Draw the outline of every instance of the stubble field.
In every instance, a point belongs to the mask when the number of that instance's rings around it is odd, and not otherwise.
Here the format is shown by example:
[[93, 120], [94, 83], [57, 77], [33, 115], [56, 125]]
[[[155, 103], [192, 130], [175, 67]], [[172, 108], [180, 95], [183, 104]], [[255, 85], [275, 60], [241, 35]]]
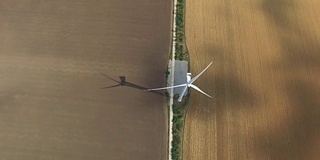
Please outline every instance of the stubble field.
[[[0, 111], [0, 159], [14, 160], [55, 159], [79, 159], [117, 159], [156, 159], [160, 160], [167, 158], [167, 108], [165, 96], [142, 91], [137, 88], [163, 86], [165, 83], [164, 72], [166, 68], [170, 45], [170, 33], [171, 1], [156, 0], [151, 2], [147, 0], [122, 1], [114, 0], [103, 1], [92, 0], [88, 1], [70, 0], [66, 1], [4, 0], [0, 2]], [[99, 88], [118, 84], [103, 76], [100, 71], [117, 80], [119, 76], [125, 76], [127, 81], [136, 84], [136, 88], [127, 87], [119, 87], [103, 90]]]
[[215, 97], [210, 99], [193, 90], [191, 100], [186, 119], [183, 149], [184, 160], [204, 159], [218, 159], [254, 160], [271, 159], [277, 160], [290, 159], [319, 159], [320, 155], [320, 10], [320, 1], [314, 0], [237, 0], [212, 0], [187, 0], [186, 5], [186, 38], [191, 60], [191, 71], [194, 75], [207, 65], [211, 61], [215, 62], [195, 84]]

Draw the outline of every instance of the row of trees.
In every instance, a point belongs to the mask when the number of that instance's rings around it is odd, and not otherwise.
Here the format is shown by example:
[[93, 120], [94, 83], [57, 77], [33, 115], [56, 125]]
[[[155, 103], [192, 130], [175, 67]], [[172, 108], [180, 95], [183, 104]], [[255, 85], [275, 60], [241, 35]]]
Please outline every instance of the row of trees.
[[173, 107], [173, 126], [172, 130], [173, 136], [171, 152], [172, 156], [172, 160], [177, 160], [181, 159], [182, 140], [183, 132], [183, 117], [184, 113], [181, 106], [179, 105], [173, 104], [172, 109]]
[[[188, 100], [188, 98], [184, 98], [182, 102], [183, 103], [177, 103], [176, 98], [172, 107], [173, 109], [173, 117], [172, 124], [173, 122], [172, 134], [173, 136], [171, 152], [172, 160], [180, 160], [182, 156], [181, 154], [182, 152], [182, 139], [183, 135], [184, 117], [185, 112], [184, 109]], [[184, 18], [184, 10], [185, 0], [177, 0], [176, 8], [176, 18], [175, 39], [175, 59], [178, 60], [186, 60], [187, 56], [187, 51], [185, 45], [185, 39]]]
[[176, 52], [175, 55], [175, 59], [178, 60], [185, 60], [186, 56], [185, 42], [184, 25], [184, 0], [177, 0], [176, 8], [176, 25], [175, 32], [176, 30], [175, 37], [175, 42], [176, 40], [175, 48]]

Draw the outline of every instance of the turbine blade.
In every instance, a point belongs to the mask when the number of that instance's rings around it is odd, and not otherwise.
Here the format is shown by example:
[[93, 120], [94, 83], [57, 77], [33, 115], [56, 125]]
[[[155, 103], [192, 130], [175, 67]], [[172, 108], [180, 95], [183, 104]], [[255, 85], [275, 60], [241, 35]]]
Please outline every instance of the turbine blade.
[[211, 98], [214, 98], [208, 94], [204, 92], [196, 86], [192, 84], [190, 86], [196, 90], [207, 96]]
[[118, 83], [120, 83], [120, 81], [118, 81], [112, 78], [101, 72], [101, 74], [108, 78], [109, 79]]
[[182, 84], [180, 85], [172, 86], [168, 87], [158, 88], [150, 89], [146, 89], [146, 91], [158, 90], [162, 90], [167, 89], [180, 87], [187, 86], [187, 84]]
[[185, 88], [183, 90], [180, 94], [178, 100], [178, 102], [181, 102], [184, 95], [188, 87], [189, 86], [185, 86]]
[[192, 84], [195, 80], [201, 76], [201, 74], [203, 74], [209, 67], [213, 62], [211, 62], [207, 67], [196, 76], [189, 81], [189, 84]]

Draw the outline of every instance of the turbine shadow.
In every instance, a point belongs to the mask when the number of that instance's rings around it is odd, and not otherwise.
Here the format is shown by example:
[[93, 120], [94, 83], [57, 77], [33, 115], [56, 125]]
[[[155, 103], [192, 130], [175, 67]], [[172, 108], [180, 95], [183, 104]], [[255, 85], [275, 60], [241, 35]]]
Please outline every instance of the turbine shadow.
[[[141, 90], [146, 91], [144, 90], [150, 89], [133, 83], [129, 82], [126, 81], [126, 77], [124, 76], [119, 76], [120, 81], [118, 81], [102, 73], [101, 73], [102, 75], [115, 82], [119, 84], [110, 86], [100, 88], [103, 89], [108, 89], [120, 86], [125, 86]], [[165, 96], [165, 94], [157, 91], [149, 91], [149, 92], [160, 95], [161, 96]]]

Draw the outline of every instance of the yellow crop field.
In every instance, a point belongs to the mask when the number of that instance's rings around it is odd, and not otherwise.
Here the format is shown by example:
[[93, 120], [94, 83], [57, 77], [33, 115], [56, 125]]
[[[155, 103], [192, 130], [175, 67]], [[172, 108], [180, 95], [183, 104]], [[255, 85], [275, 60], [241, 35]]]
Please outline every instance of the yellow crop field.
[[222, 160], [226, 159], [241, 160], [261, 160], [268, 159], [277, 160], [292, 159], [306, 160], [319, 159], [320, 155], [320, 1], [316, 0], [187, 0], [186, 4], [186, 39], [190, 54], [191, 73], [196, 74], [211, 61], [215, 62], [202, 77], [197, 80], [195, 84], [215, 97], [211, 99], [192, 91], [191, 102], [187, 113], [186, 120], [183, 147], [183, 159], [188, 160]]

